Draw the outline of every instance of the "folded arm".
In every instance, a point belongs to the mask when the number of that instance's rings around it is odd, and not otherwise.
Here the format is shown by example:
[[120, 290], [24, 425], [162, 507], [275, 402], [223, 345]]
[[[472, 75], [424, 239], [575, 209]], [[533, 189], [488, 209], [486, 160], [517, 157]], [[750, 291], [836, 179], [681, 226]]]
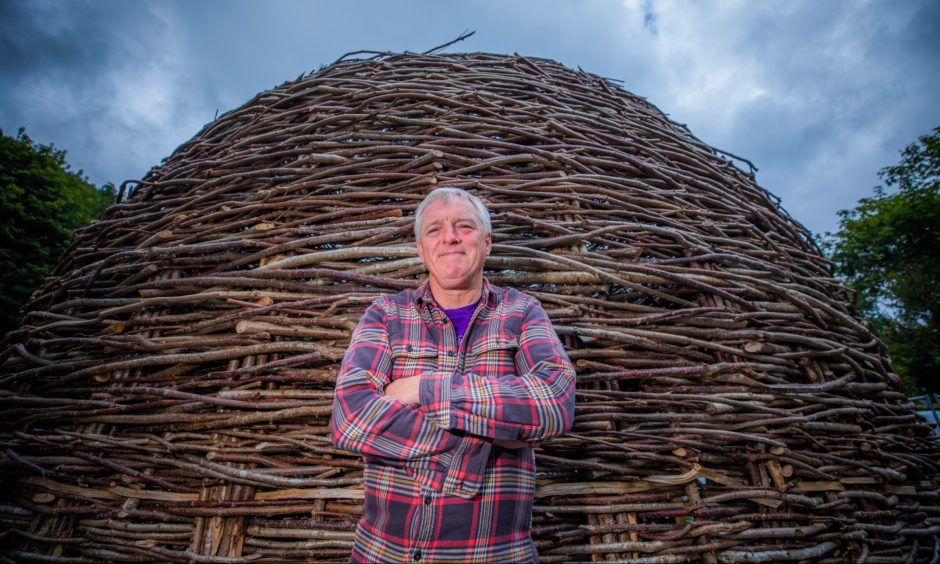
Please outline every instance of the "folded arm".
[[520, 302], [517, 314], [523, 315], [522, 329], [514, 359], [515, 371], [502, 374], [484, 374], [469, 372], [452, 374], [440, 372], [421, 376], [419, 395], [420, 404], [429, 419], [446, 429], [453, 429], [511, 444], [507, 441], [538, 442], [569, 431], [573, 422], [575, 390], [575, 372], [550, 324], [547, 315], [535, 299]]
[[385, 311], [378, 300], [367, 309], [353, 333], [350, 346], [344, 357], [337, 380], [330, 426], [334, 446], [370, 457], [380, 458], [388, 462], [406, 462], [451, 452], [465, 439], [433, 423], [415, 406], [398, 401], [384, 392], [389, 383], [392, 359], [385, 319]]

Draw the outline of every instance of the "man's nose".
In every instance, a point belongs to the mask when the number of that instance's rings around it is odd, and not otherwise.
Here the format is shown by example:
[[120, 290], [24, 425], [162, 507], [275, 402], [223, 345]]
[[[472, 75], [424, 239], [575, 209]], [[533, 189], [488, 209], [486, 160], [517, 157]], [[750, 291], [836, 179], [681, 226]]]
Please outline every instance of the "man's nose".
[[459, 242], [460, 240], [459, 234], [455, 226], [445, 226], [443, 230], [444, 237], [447, 242]]

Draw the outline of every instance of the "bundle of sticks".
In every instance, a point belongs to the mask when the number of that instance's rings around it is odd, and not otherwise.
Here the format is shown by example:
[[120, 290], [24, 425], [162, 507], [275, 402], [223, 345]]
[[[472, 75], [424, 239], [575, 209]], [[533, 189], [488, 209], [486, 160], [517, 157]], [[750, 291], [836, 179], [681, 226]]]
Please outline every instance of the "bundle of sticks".
[[266, 92], [212, 122], [139, 181], [124, 183], [121, 200], [81, 233], [55, 271], [25, 307], [20, 328], [6, 336], [0, 354], [0, 553], [3, 560], [55, 562], [128, 561], [230, 562], [347, 559], [361, 505], [362, 460], [331, 445], [328, 427], [337, 368], [358, 318], [376, 296], [418, 286], [425, 276], [411, 236], [415, 206], [434, 187], [455, 185], [483, 197], [492, 213], [494, 246], [485, 273], [494, 284], [515, 287], [541, 300], [579, 373], [574, 431], [537, 447], [538, 482], [533, 532], [542, 561], [729, 562], [788, 560], [887, 562], [935, 560], [940, 538], [937, 441], [904, 396], [882, 348], [805, 229], [756, 183], [747, 161], [709, 147], [648, 103], [611, 81], [543, 59], [481, 54], [436, 55], [361, 53]]

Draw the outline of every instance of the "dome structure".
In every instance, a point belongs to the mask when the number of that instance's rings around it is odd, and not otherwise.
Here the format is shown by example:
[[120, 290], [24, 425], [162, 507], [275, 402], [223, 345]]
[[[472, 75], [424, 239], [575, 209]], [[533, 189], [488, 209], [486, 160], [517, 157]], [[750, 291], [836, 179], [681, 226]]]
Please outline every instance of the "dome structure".
[[492, 212], [493, 248], [485, 273], [493, 283], [517, 288], [541, 300], [579, 373], [574, 430], [536, 448], [538, 476], [533, 533], [542, 561], [725, 562], [795, 560], [891, 562], [936, 560], [939, 548], [938, 443], [907, 403], [887, 358], [809, 235], [745, 169], [746, 161], [707, 146], [647, 102], [610, 81], [542, 59], [484, 54], [376, 54], [366, 59], [344, 60], [266, 92], [212, 122], [151, 171], [77, 238], [55, 272], [26, 306], [20, 327], [4, 340], [0, 378], [0, 476], [0, 547], [11, 561], [158, 561], [229, 562], [347, 559], [361, 505], [362, 460], [331, 445], [328, 430], [333, 384], [353, 326], [375, 296], [418, 286], [425, 274], [413, 248], [413, 211], [425, 194], [439, 186], [458, 186], [483, 197]]

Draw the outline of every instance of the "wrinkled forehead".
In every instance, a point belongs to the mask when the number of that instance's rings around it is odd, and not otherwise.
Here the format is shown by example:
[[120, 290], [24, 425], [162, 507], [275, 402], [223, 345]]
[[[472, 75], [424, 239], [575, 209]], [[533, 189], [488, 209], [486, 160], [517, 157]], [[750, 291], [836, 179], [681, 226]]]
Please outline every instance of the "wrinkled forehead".
[[449, 222], [464, 221], [468, 220], [479, 226], [483, 225], [476, 209], [471, 202], [458, 197], [452, 197], [448, 198], [442, 198], [430, 203], [424, 211], [422, 217], [421, 228], [432, 223], [445, 221]]

